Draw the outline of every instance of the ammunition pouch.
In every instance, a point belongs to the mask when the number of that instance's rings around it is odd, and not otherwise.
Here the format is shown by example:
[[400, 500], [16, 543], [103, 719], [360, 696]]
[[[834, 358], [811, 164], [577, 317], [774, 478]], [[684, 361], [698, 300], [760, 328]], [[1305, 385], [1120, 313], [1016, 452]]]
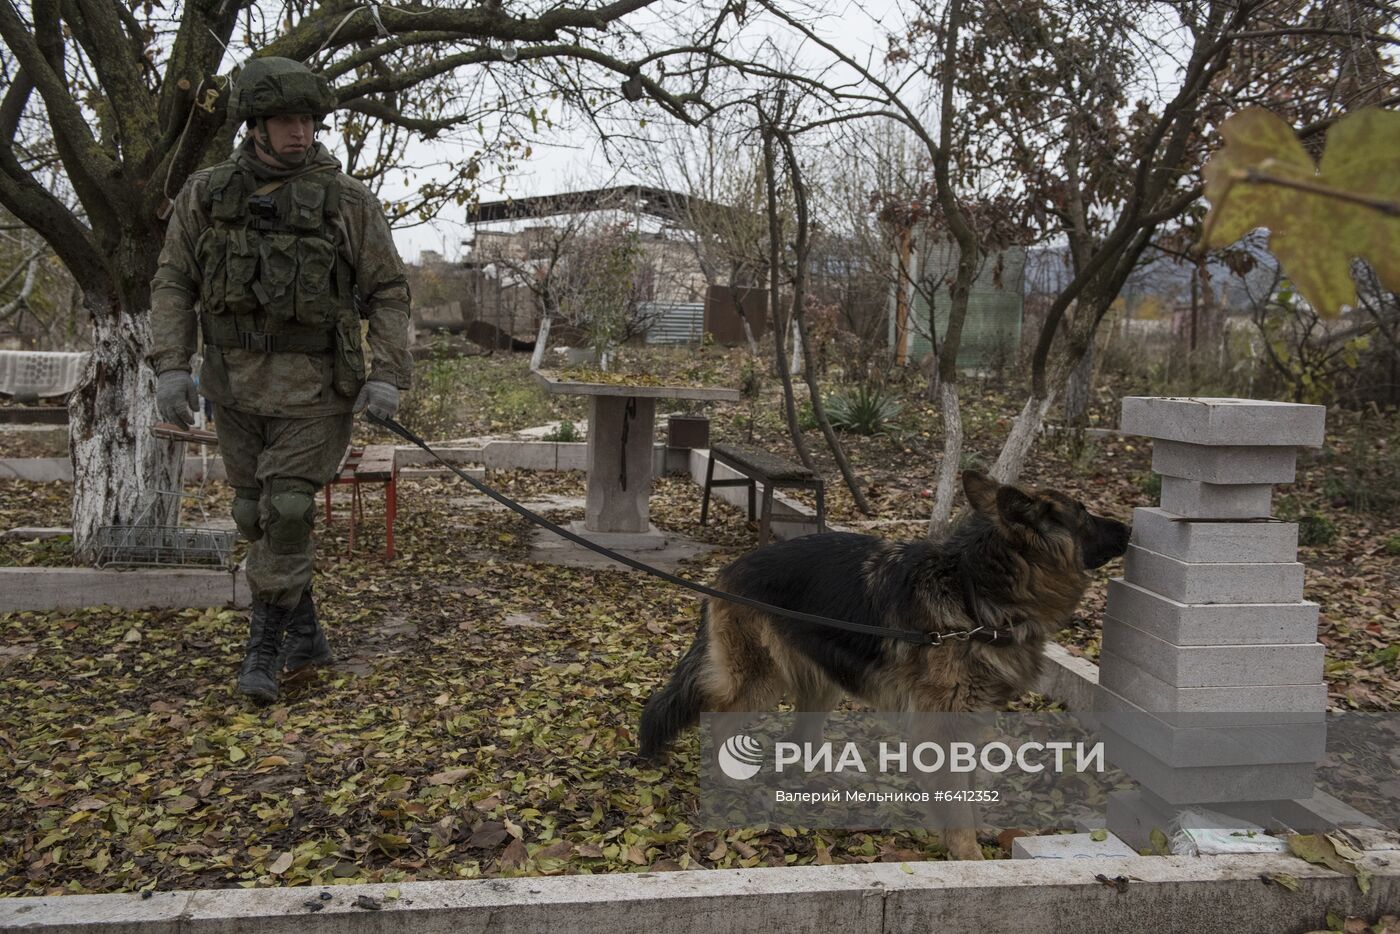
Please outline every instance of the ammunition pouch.
[[346, 398], [355, 398], [366, 380], [366, 370], [362, 348], [361, 333], [358, 314], [348, 311], [339, 316], [335, 324], [332, 387], [336, 393]]

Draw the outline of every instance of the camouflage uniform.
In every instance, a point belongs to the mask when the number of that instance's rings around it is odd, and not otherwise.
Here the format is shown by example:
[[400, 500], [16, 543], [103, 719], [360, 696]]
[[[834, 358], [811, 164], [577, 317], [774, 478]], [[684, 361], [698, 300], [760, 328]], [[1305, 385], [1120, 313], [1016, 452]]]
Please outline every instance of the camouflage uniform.
[[[382, 207], [364, 184], [346, 175], [322, 145], [315, 142], [301, 164], [278, 168], [259, 159], [251, 132], [230, 161], [193, 174], [177, 197], [152, 288], [153, 366], [157, 373], [189, 369], [198, 335], [204, 340], [199, 392], [215, 404], [215, 425], [229, 482], [235, 487], [234, 519], [250, 542], [246, 566], [254, 600], [252, 647], [269, 615], [278, 618], [311, 613], [309, 589], [314, 551], [311, 535], [317, 491], [333, 478], [350, 439], [352, 412], [366, 379], [407, 389], [412, 362], [406, 347], [410, 292]], [[367, 319], [370, 367], [365, 373], [360, 317]], [[311, 75], [289, 61], [283, 72]]]

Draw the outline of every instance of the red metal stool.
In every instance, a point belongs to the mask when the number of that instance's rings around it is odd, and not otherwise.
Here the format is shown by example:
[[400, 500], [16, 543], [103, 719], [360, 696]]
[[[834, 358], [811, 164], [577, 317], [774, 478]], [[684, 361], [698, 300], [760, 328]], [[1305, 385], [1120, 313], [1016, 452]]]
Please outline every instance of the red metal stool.
[[363, 506], [359, 487], [366, 483], [383, 483], [385, 487], [386, 543], [385, 560], [393, 560], [395, 556], [394, 533], [397, 505], [397, 468], [395, 447], [391, 445], [371, 445], [363, 448], [349, 448], [336, 476], [324, 489], [326, 521], [329, 525], [333, 520], [331, 494], [331, 485], [350, 485], [352, 493], [348, 552], [354, 551], [356, 523], [363, 520]]

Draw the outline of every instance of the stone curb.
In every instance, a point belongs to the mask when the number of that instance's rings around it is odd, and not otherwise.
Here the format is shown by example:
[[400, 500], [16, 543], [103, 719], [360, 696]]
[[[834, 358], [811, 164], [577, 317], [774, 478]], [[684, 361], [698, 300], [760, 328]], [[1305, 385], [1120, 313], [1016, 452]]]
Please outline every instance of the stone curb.
[[24, 611], [73, 609], [100, 606], [111, 606], [127, 609], [204, 607], [224, 606], [247, 607], [251, 601], [246, 577], [240, 568], [237, 572], [188, 568], [176, 569], [141, 568], [122, 570], [69, 567], [0, 567], [0, 614]]
[[[313, 887], [160, 892], [145, 900], [136, 894], [0, 899], [0, 928], [62, 934], [223, 934], [312, 930], [329, 934], [486, 932], [600, 934], [652, 931], [693, 934], [772, 929], [788, 932], [980, 932], [984, 934], [1122, 934], [1201, 931], [1268, 932], [1302, 931], [1324, 926], [1326, 912], [1374, 918], [1400, 901], [1400, 860], [1383, 860], [1373, 852], [1364, 859], [1373, 876], [1368, 894], [1361, 893], [1354, 879], [1285, 855], [1090, 858], [1071, 860], [1007, 860], [972, 863], [937, 862], [669, 872], [334, 886], [324, 902]], [[1297, 879], [1297, 892], [1261, 882], [1261, 875], [1277, 872]], [[380, 910], [355, 907], [364, 898]], [[324, 906], [313, 914], [306, 902]]]

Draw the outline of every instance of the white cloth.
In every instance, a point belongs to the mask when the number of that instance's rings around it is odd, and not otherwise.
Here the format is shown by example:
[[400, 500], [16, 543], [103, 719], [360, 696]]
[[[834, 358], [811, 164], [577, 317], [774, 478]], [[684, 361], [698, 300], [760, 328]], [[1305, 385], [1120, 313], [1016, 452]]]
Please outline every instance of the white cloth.
[[0, 351], [0, 392], [12, 396], [58, 397], [71, 393], [80, 383], [88, 354], [79, 352]]

